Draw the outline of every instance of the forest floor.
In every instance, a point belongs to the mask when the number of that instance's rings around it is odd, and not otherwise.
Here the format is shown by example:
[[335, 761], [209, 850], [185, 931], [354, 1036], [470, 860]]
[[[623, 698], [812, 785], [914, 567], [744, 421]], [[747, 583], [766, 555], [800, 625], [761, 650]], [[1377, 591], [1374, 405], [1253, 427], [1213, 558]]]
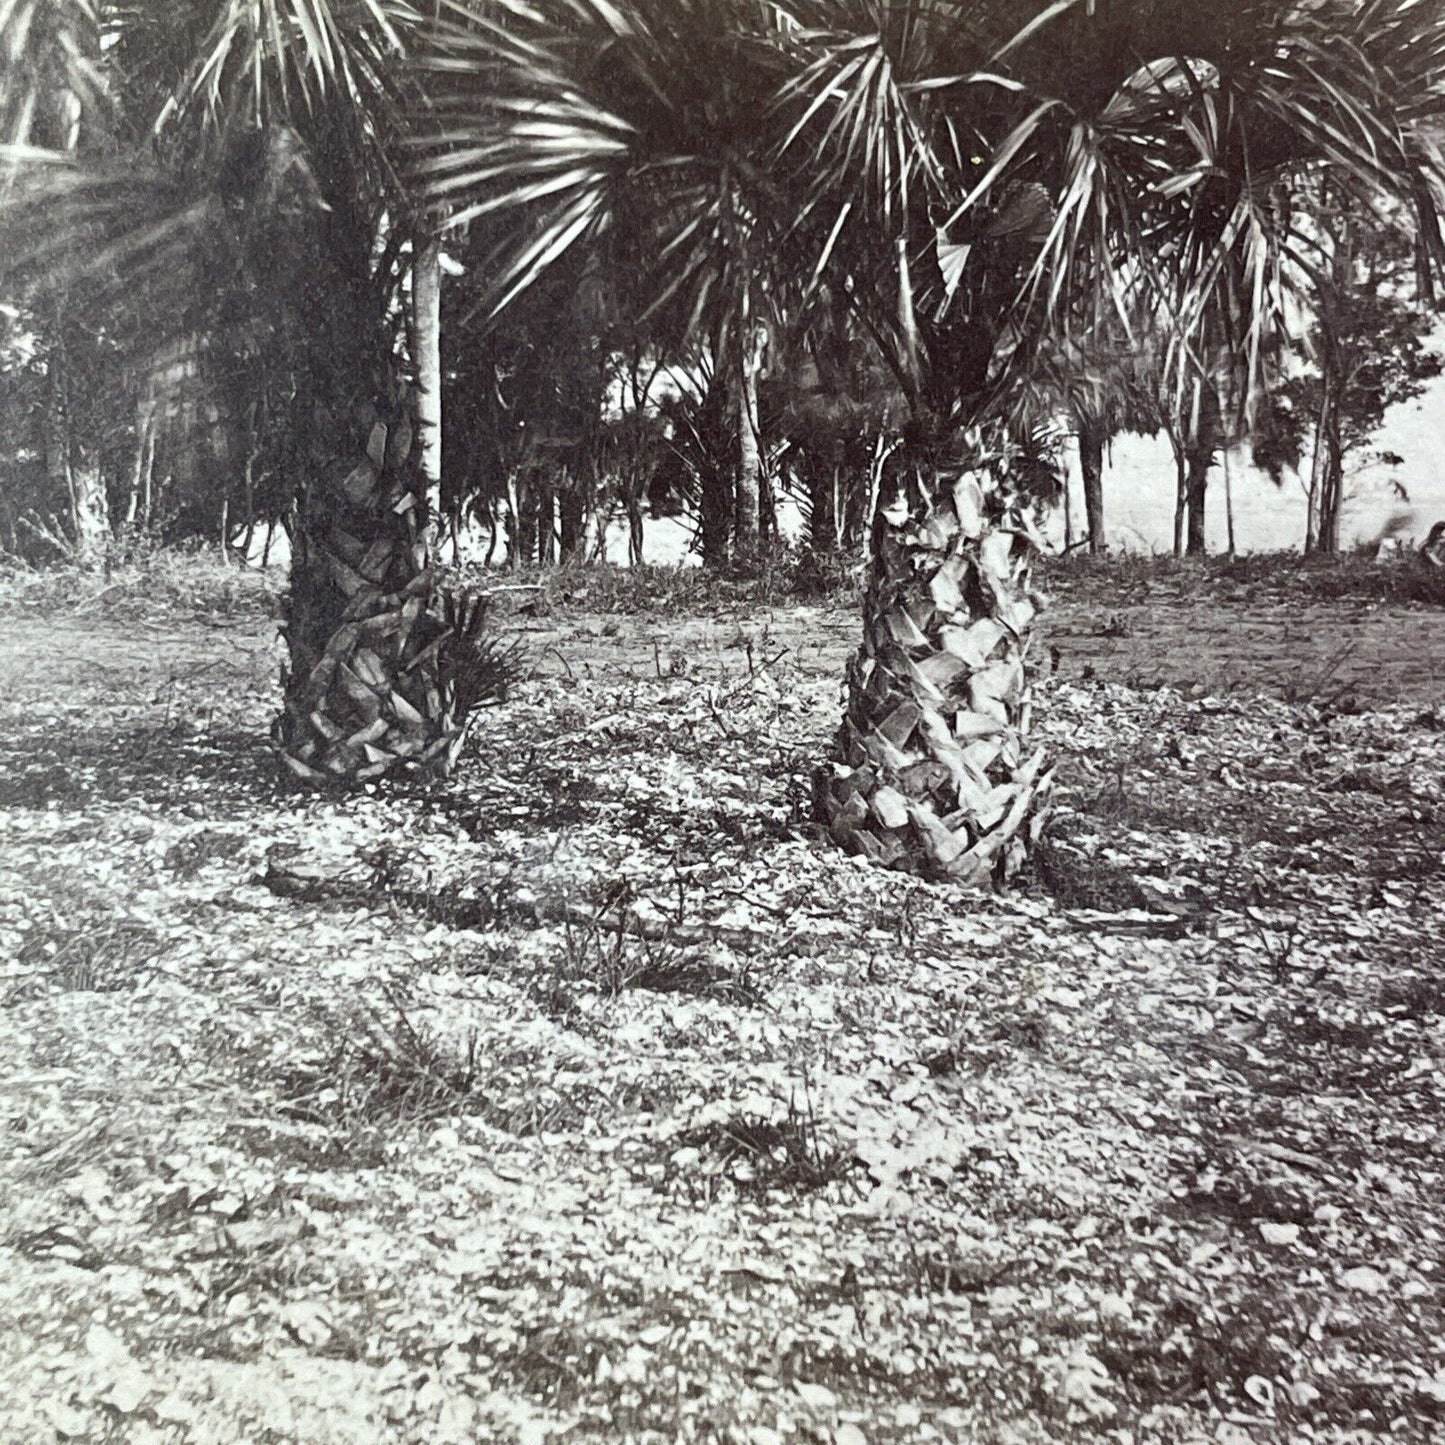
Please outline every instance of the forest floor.
[[826, 753], [857, 621], [852, 607], [571, 573], [505, 599], [526, 647], [528, 677], [479, 722], [459, 776], [446, 784], [319, 799], [281, 787], [264, 743], [281, 655], [260, 583], [197, 565], [132, 584], [0, 591], [0, 1440], [168, 1442], [836, 1442], [1428, 1442], [1445, 1431], [1445, 608], [1302, 588], [1269, 572], [1074, 567], [1053, 580], [1060, 599], [1039, 640], [1036, 726], [1059, 757], [1059, 804], [1038, 877], [1006, 896], [982, 896], [878, 871], [818, 843], [806, 822], [810, 767]]

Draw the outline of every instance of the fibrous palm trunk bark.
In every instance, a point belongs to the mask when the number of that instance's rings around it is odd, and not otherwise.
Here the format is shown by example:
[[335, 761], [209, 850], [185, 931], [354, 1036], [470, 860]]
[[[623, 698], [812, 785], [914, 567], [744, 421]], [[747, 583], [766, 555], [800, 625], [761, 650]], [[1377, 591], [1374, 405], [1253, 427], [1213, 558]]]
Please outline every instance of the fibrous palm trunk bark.
[[1051, 779], [1043, 751], [1028, 747], [1031, 704], [1025, 659], [1034, 607], [1026, 591], [1033, 541], [1019, 511], [987, 496], [984, 477], [967, 469], [945, 468], [924, 454], [897, 468], [874, 521], [872, 577], [864, 604], [862, 645], [850, 664], [848, 707], [835, 744], [835, 759], [815, 776], [815, 809], [837, 841], [884, 864], [973, 885], [1006, 878], [1017, 869], [1042, 824]]
[[339, 444], [331, 461], [318, 457], [302, 494], [292, 541], [291, 583], [284, 631], [291, 661], [284, 677], [284, 710], [276, 725], [276, 739], [289, 771], [307, 783], [374, 779], [405, 763], [449, 769], [462, 743], [467, 716], [480, 693], [467, 653], [477, 644], [480, 616], [436, 591], [430, 563], [430, 522], [410, 396], [400, 390], [383, 416], [375, 403], [357, 408], [355, 449]]

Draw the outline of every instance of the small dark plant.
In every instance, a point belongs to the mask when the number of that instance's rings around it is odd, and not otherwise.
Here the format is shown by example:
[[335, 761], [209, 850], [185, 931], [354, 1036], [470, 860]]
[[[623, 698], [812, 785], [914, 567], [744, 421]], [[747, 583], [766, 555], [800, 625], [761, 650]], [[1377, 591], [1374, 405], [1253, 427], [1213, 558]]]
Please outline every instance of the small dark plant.
[[678, 1149], [695, 1149], [712, 1160], [745, 1192], [760, 1197], [776, 1189], [810, 1193], [846, 1178], [858, 1165], [856, 1158], [847, 1152], [827, 1146], [822, 1139], [810, 1097], [806, 1095], [800, 1107], [796, 1095], [790, 1099], [786, 1115], [777, 1122], [743, 1114], [687, 1132], [676, 1141]]

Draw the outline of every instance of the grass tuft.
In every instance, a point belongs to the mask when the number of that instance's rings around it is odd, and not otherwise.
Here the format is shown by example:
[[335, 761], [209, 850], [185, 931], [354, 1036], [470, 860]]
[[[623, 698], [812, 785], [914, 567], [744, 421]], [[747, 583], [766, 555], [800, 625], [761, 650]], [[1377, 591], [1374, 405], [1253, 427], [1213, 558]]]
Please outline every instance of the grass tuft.
[[163, 948], [153, 931], [126, 919], [91, 925], [32, 930], [17, 954], [16, 963], [35, 972], [11, 985], [2, 1002], [6, 1007], [42, 993], [47, 986], [60, 990], [103, 993], [118, 992], [137, 987]]
[[777, 1190], [801, 1193], [815, 1192], [848, 1177], [859, 1164], [852, 1154], [824, 1145], [811, 1109], [800, 1109], [793, 1100], [785, 1117], [777, 1122], [742, 1114], [686, 1132], [674, 1142], [677, 1150], [695, 1150], [712, 1164], [713, 1172], [725, 1172], [744, 1192], [759, 1198]]
[[476, 1034], [469, 1034], [461, 1052], [435, 1031], [412, 1022], [400, 1000], [391, 996], [389, 1014], [358, 1007], [346, 1012], [318, 1009], [314, 1017], [323, 1036], [321, 1049], [269, 1074], [271, 1085], [281, 1096], [283, 1115], [343, 1133], [363, 1133], [374, 1127], [411, 1124], [463, 1111], [479, 1095], [482, 1071]]

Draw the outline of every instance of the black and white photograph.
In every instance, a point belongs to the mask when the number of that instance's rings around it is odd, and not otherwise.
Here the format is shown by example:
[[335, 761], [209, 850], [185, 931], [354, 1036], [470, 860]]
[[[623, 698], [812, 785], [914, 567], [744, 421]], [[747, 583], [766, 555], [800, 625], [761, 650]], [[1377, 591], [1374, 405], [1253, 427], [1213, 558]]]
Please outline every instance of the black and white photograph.
[[1445, 0], [0, 0], [0, 1445], [1436, 1445], [1445, 1440]]

